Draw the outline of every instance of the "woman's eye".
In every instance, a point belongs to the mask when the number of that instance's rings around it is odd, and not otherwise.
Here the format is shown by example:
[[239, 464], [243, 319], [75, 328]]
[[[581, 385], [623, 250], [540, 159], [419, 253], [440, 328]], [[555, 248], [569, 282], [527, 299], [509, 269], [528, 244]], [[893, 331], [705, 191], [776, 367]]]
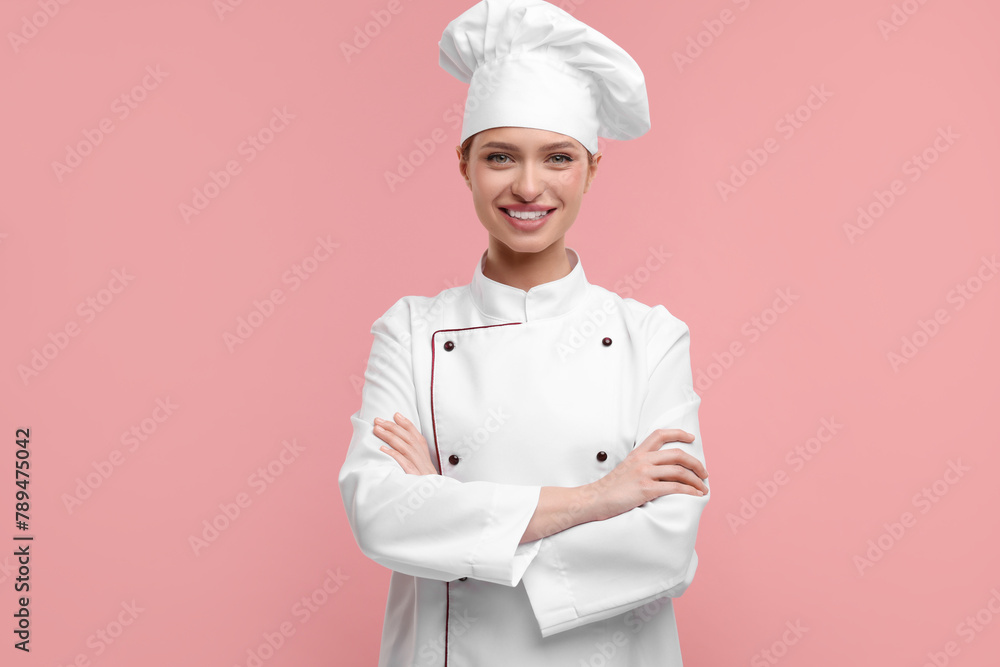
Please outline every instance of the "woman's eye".
[[[502, 154], [495, 153], [490, 155], [486, 158], [488, 162], [489, 161], [499, 164], [503, 164], [509, 161], [509, 156]], [[495, 158], [503, 158], [503, 160], [499, 160]]]
[[561, 164], [565, 164], [573, 161], [573, 158], [567, 155], [561, 154], [552, 156], [552, 158], [556, 163]]

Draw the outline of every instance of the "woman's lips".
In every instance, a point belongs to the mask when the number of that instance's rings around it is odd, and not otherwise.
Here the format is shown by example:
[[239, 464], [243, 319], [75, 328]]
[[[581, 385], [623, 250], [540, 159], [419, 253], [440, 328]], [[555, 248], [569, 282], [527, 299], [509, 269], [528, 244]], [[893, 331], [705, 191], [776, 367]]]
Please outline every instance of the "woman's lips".
[[522, 219], [509, 215], [506, 209], [500, 207], [501, 212], [509, 224], [520, 231], [533, 231], [544, 225], [555, 209], [549, 209], [544, 215], [537, 219]]

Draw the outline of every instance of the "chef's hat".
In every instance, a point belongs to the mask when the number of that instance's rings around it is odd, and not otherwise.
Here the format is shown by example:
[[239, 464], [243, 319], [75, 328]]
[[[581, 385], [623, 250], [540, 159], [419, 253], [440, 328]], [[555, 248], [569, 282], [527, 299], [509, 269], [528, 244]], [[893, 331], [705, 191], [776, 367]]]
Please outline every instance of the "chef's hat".
[[563, 10], [542, 0], [483, 0], [452, 21], [441, 34], [439, 64], [462, 82], [470, 83], [462, 127], [461, 142], [481, 130], [504, 126], [530, 127], [552, 131], [575, 138], [593, 154], [598, 150], [598, 136], [614, 139], [632, 139], [642, 135], [650, 128], [648, 104], [643, 73], [635, 61], [617, 44]]

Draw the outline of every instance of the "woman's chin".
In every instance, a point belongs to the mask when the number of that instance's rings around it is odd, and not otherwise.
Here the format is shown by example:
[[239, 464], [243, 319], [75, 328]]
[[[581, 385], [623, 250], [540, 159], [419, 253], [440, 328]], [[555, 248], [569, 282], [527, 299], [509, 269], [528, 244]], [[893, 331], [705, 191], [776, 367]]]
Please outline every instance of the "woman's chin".
[[555, 242], [559, 240], [548, 237], [522, 238], [506, 236], [508, 237], [497, 239], [510, 250], [517, 253], [532, 254], [541, 252], [552, 246]]

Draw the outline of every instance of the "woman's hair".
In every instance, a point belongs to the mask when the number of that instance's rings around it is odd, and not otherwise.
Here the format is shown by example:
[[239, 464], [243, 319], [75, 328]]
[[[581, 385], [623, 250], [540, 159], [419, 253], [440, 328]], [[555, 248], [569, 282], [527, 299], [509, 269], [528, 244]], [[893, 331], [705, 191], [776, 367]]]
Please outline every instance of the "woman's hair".
[[[469, 162], [471, 143], [476, 135], [474, 134], [466, 139], [461, 145], [461, 159], [466, 162]], [[593, 155], [590, 151], [585, 149], [588, 157], [588, 164], [593, 164]]]

